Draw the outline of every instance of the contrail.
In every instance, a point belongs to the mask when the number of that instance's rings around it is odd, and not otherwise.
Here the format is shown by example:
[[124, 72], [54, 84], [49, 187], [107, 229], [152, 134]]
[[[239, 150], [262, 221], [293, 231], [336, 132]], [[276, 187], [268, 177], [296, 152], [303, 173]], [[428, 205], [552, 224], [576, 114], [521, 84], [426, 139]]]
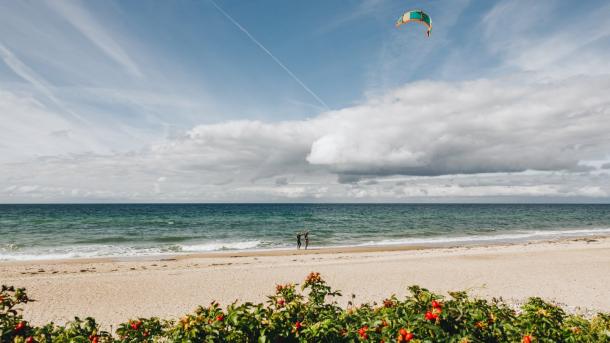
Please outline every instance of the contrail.
[[330, 109], [328, 105], [317, 95], [305, 84], [287, 67], [276, 57], [261, 43], [254, 37], [242, 26], [232, 17], [226, 12], [213, 0], [209, 0], [219, 12], [220, 12], [240, 30], [250, 38], [250, 40], [263, 50], [269, 56], [301, 86], [306, 91], [319, 102], [322, 106], [328, 110]]

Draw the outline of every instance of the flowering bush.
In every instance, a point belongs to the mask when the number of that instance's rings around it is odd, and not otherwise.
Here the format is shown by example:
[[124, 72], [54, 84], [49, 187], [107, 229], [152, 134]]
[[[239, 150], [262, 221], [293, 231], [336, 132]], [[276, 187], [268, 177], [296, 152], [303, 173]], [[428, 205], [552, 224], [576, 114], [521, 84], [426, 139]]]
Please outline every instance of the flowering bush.
[[100, 343], [113, 342], [314, 342], [493, 342], [537, 343], [548, 342], [610, 342], [610, 314], [599, 314], [591, 319], [566, 314], [562, 309], [539, 298], [531, 298], [518, 313], [499, 300], [489, 301], [469, 298], [465, 292], [453, 292], [447, 299], [416, 286], [409, 287], [411, 295], [402, 300], [394, 296], [383, 301], [381, 305], [374, 303], [342, 308], [332, 299], [342, 294], [331, 289], [318, 273], [310, 273], [299, 290], [295, 284], [277, 285], [275, 294], [269, 297], [267, 304], [230, 304], [225, 310], [216, 301], [205, 307], [201, 307], [177, 320], [161, 320], [157, 318], [139, 318], [119, 325], [114, 334], [100, 330], [93, 318], [76, 319], [63, 327], [52, 323], [42, 326], [33, 326], [24, 320], [17, 306], [30, 301], [24, 290], [3, 286], [0, 293], [0, 343], [85, 342]]

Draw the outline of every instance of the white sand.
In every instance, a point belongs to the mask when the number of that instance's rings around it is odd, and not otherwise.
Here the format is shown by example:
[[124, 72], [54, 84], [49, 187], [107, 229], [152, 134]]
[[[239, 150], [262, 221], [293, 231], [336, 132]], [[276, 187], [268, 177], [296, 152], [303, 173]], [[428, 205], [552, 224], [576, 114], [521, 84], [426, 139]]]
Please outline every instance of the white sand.
[[450, 248], [414, 250], [405, 248], [347, 249], [327, 249], [301, 254], [290, 252], [227, 254], [213, 254], [183, 257], [168, 261], [158, 258], [149, 260], [113, 261], [107, 259], [79, 261], [11, 262], [0, 263], [0, 283], [27, 288], [30, 296], [38, 301], [27, 305], [25, 317], [35, 323], [51, 321], [62, 323], [76, 316], [94, 316], [106, 329], [110, 325], [140, 316], [176, 317], [193, 310], [196, 306], [216, 300], [225, 305], [233, 301], [264, 301], [277, 283], [300, 282], [310, 271], [318, 271], [333, 287], [344, 291], [341, 303], [345, 304], [352, 293], [357, 295], [356, 302], [380, 301], [393, 293], [404, 296], [408, 285], [417, 284], [438, 292], [469, 289], [472, 295], [488, 298], [499, 295], [512, 302], [519, 302], [530, 296], [539, 296], [562, 304], [570, 311], [610, 311], [610, 238], [597, 238], [499, 246]]

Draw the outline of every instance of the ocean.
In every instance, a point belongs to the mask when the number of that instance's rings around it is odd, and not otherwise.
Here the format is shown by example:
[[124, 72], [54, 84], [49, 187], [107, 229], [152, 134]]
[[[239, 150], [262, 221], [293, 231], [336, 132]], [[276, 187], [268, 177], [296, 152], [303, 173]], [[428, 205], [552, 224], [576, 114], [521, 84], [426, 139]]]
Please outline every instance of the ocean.
[[386, 204], [90, 204], [8, 205], [0, 205], [0, 260], [25, 260], [70, 258], [143, 256], [221, 251], [279, 249], [294, 248], [296, 231], [309, 230], [311, 247], [399, 245], [419, 245], [456, 244], [542, 240], [564, 237], [579, 237], [610, 234], [610, 205], [604, 204]]

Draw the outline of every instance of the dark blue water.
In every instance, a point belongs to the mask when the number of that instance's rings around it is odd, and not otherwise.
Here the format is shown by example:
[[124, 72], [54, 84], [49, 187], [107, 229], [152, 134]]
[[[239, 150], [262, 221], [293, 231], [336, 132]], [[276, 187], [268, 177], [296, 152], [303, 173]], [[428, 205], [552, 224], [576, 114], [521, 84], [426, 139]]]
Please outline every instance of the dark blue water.
[[199, 204], [107, 204], [83, 205], [0, 205], [0, 260], [105, 256], [131, 256], [248, 249], [272, 249], [293, 247], [296, 231], [310, 230], [312, 247], [366, 245], [460, 243], [483, 241], [502, 241], [546, 239], [565, 236], [610, 235], [610, 205], [476, 204]]

